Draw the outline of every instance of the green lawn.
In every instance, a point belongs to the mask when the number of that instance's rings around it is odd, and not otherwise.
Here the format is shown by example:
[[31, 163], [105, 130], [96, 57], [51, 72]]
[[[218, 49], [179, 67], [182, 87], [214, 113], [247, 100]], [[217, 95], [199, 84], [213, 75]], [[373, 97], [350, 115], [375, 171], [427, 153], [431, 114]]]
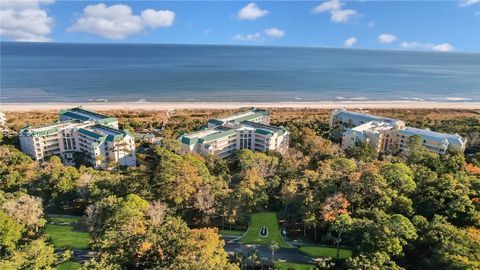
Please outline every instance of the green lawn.
[[79, 232], [73, 231], [73, 226], [48, 224], [46, 226], [46, 232], [50, 237], [53, 241], [54, 247], [58, 248], [81, 249], [88, 249], [89, 239], [89, 234], [86, 232]]
[[47, 217], [48, 221], [51, 221], [57, 223], [70, 223], [75, 224], [73, 223], [78, 223], [78, 222], [80, 218], [78, 217]]
[[[293, 248], [286, 244], [281, 237], [280, 232], [277, 216], [276, 212], [263, 212], [261, 213], [256, 213], [251, 215], [250, 225], [246, 234], [240, 241], [241, 243], [262, 244], [269, 245], [275, 241], [280, 247], [287, 248]], [[259, 233], [262, 226], [266, 226], [268, 229], [268, 237], [260, 237]]]
[[[330, 247], [314, 246], [304, 246], [299, 248], [299, 250], [310, 256], [315, 257], [331, 257], [335, 258], [336, 257], [337, 249], [335, 248]], [[348, 258], [352, 256], [352, 251], [347, 249], [342, 249], [341, 247], [340, 252], [340, 258], [344, 259]]]
[[65, 262], [61, 264], [60, 264], [55, 268], [58, 270], [75, 270], [80, 269], [81, 265], [80, 263], [76, 262]]
[[225, 230], [220, 230], [220, 232], [218, 232], [222, 235], [229, 236], [241, 236], [246, 232], [244, 231], [233, 230], [223, 229]]
[[284, 270], [292, 270], [290, 269], [297, 270], [311, 270], [315, 269], [315, 265], [311, 264], [298, 263], [282, 262], [275, 262], [274, 265], [275, 269]]

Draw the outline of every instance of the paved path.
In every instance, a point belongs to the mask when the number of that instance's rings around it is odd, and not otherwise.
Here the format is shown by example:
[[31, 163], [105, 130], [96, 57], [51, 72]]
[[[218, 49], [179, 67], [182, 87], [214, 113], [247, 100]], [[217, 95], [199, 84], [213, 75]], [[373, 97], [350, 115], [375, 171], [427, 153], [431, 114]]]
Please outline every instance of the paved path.
[[[82, 263], [88, 260], [89, 260], [95, 256], [95, 252], [88, 250], [84, 250], [74, 249], [72, 250], [73, 254], [73, 257], [77, 262]], [[57, 254], [61, 254], [66, 249], [58, 248], [54, 250]]]
[[[245, 254], [254, 249], [258, 251], [259, 256], [263, 259], [271, 260], [271, 251], [268, 246], [263, 245], [249, 244], [244, 244], [236, 242], [232, 243], [227, 242], [225, 245], [225, 249], [231, 256], [234, 253], [243, 253]], [[279, 248], [275, 253], [274, 259], [276, 260], [300, 263], [316, 263], [315, 259], [303, 253], [295, 248]]]

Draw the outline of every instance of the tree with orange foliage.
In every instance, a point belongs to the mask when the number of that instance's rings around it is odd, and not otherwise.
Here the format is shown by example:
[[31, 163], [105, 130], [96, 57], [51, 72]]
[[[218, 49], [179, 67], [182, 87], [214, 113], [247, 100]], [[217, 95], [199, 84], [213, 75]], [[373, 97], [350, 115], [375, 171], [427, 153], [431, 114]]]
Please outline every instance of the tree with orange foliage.
[[478, 175], [480, 175], [480, 167], [470, 163], [466, 163], [468, 164], [465, 164], [465, 169], [468, 173]]
[[336, 193], [326, 199], [322, 206], [322, 219], [327, 222], [330, 222], [335, 220], [339, 215], [348, 214], [348, 209], [349, 205], [350, 205], [348, 201], [342, 193]]
[[238, 269], [238, 267], [228, 262], [227, 254], [224, 249], [224, 241], [220, 239], [216, 229], [208, 228], [203, 228], [199, 229], [194, 229], [190, 230], [189, 235], [186, 241], [185, 249], [180, 252], [173, 265], [170, 266], [170, 269], [184, 269], [199, 270], [222, 269]]

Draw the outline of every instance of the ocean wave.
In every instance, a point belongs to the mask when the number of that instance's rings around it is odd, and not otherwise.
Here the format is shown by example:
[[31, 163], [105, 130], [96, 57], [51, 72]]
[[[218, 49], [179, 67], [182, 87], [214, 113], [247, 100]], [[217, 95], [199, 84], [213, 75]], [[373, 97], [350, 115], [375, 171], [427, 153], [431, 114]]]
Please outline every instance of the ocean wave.
[[421, 98], [415, 97], [401, 97], [402, 100], [407, 100], [420, 101], [424, 101], [426, 100]]
[[351, 100], [356, 101], [361, 101], [368, 100], [368, 98], [367, 97], [359, 96], [361, 97], [356, 97], [350, 98]]
[[455, 97], [448, 97], [444, 98], [445, 100], [454, 101], [468, 101], [472, 100], [471, 98]]
[[99, 98], [97, 99], [88, 99], [88, 102], [108, 102], [108, 99]]

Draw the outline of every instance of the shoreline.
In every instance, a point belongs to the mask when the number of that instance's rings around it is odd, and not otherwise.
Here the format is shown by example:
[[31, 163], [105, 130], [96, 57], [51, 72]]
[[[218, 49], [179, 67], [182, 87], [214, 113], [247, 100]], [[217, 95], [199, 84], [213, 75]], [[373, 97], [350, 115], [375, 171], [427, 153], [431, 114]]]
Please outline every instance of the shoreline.
[[101, 111], [118, 110], [130, 111], [135, 110], [158, 111], [174, 110], [227, 109], [238, 109], [248, 107], [271, 108], [311, 109], [334, 109], [338, 108], [355, 109], [467, 109], [480, 110], [480, 102], [428, 102], [420, 101], [416, 102], [408, 101], [337, 101], [326, 101], [324, 102], [321, 101], [317, 102], [82, 102], [84, 103], [68, 102], [37, 103], [0, 103], [0, 111], [7, 112], [20, 112], [37, 111], [58, 110], [73, 107], [82, 106], [89, 109]]

